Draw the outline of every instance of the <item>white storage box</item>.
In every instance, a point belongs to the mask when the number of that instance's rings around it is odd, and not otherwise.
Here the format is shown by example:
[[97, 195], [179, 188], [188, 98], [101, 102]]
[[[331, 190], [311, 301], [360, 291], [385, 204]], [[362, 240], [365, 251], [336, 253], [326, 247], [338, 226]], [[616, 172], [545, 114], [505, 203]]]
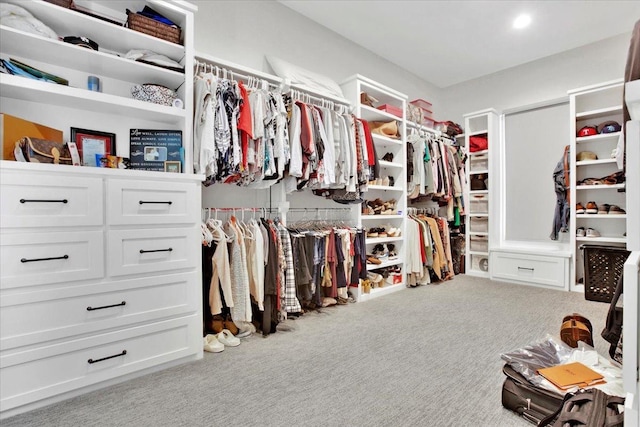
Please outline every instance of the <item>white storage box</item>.
[[471, 251], [482, 252], [487, 252], [488, 254], [488, 241], [487, 237], [481, 236], [471, 236], [470, 239], [470, 249]]
[[470, 213], [488, 213], [488, 197], [485, 195], [473, 195], [470, 199]]
[[471, 269], [472, 271], [476, 271], [487, 272], [489, 267], [489, 260], [488, 255], [471, 255]]
[[470, 232], [480, 232], [480, 233], [484, 232], [488, 232], [488, 218], [484, 217], [471, 217], [470, 220]]
[[488, 157], [486, 156], [474, 156], [476, 157], [471, 157], [470, 160], [469, 167], [470, 173], [486, 171], [488, 170]]

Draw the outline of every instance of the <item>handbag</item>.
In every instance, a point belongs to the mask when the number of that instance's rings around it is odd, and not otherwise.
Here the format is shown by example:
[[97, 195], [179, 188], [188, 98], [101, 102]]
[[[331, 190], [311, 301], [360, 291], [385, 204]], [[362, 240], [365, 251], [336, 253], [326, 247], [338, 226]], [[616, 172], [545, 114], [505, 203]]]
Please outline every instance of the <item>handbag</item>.
[[388, 122], [383, 122], [373, 121], [369, 122], [369, 127], [371, 132], [391, 138], [399, 139], [400, 137], [398, 126], [396, 120]]
[[578, 344], [578, 341], [582, 341], [591, 346], [593, 346], [592, 330], [592, 325], [590, 321], [577, 313], [572, 314], [564, 317], [560, 330], [560, 336], [563, 342], [573, 348], [577, 348]]
[[625, 399], [621, 397], [611, 396], [598, 389], [593, 388], [591, 389], [581, 390], [575, 393], [567, 393], [560, 408], [555, 412], [544, 418], [538, 423], [538, 427], [562, 427], [567, 425], [578, 427], [620, 427], [624, 425], [624, 414], [620, 413], [617, 405], [623, 405]]
[[475, 135], [469, 137], [469, 152], [475, 152], [482, 151], [488, 149], [488, 139], [486, 135]]
[[70, 152], [66, 143], [47, 140], [43, 139], [27, 137], [24, 137], [17, 141], [15, 147], [20, 149], [26, 161], [34, 163], [42, 163], [65, 164], [70, 165], [72, 164], [72, 160]]
[[613, 297], [612, 298], [606, 320], [605, 327], [601, 333], [601, 335], [606, 341], [610, 343], [609, 354], [615, 361], [622, 362], [614, 357], [618, 344], [621, 340], [623, 323], [623, 307], [617, 306], [617, 304], [622, 293], [623, 287], [623, 274], [620, 274]]

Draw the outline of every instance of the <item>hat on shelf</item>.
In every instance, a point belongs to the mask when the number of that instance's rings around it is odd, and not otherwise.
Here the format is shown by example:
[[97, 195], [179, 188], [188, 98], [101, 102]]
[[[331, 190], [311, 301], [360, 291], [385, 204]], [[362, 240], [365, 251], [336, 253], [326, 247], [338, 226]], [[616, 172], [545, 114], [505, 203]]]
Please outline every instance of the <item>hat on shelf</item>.
[[582, 151], [577, 154], [576, 160], [578, 161], [593, 160], [597, 160], [598, 158], [596, 154], [590, 151]]
[[618, 122], [614, 121], [606, 121], [598, 125], [599, 133], [603, 134], [619, 132], [621, 130], [621, 126]]
[[64, 42], [76, 45], [82, 47], [94, 50], [98, 50], [98, 44], [90, 39], [86, 37], [82, 36], [67, 36], [63, 38]]
[[597, 135], [598, 131], [596, 127], [591, 125], [589, 126], [585, 126], [580, 129], [577, 134], [577, 137], [583, 137]]

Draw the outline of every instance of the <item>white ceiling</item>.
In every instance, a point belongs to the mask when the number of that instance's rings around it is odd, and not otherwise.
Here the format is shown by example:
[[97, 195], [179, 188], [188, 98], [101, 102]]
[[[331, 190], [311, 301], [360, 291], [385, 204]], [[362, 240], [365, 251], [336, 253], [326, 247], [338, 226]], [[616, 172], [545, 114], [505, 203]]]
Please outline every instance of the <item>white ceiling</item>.
[[[640, 18], [640, 1], [554, 1], [474, 1], [376, 0], [370, 1], [348, 0], [278, 0], [284, 5], [294, 10], [426, 80], [442, 88], [631, 31], [635, 22]], [[521, 13], [529, 13], [532, 17], [532, 24], [524, 30], [512, 29], [513, 20]]]

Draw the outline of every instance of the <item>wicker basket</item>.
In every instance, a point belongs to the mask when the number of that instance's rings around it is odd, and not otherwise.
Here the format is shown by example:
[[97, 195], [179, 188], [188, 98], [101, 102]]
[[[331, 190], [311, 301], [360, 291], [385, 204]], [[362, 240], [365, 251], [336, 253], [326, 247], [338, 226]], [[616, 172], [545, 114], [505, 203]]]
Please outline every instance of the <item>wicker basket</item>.
[[127, 25], [130, 29], [150, 35], [173, 43], [180, 44], [181, 29], [170, 26], [134, 12], [127, 10]]
[[622, 273], [624, 264], [630, 253], [631, 252], [619, 247], [596, 246], [582, 245], [584, 256], [584, 267], [585, 299], [595, 301], [610, 303], [616, 288], [617, 283], [619, 278]]

